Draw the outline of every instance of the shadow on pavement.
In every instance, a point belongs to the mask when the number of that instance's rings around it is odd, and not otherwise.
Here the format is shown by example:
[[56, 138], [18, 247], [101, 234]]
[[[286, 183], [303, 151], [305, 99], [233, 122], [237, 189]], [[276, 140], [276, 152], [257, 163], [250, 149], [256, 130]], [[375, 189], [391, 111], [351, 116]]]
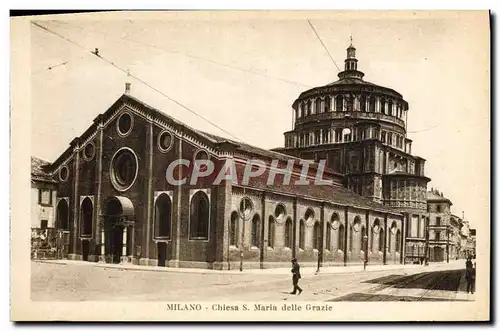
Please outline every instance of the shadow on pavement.
[[419, 297], [407, 296], [385, 295], [370, 294], [360, 293], [352, 293], [347, 295], [327, 301], [468, 301], [466, 300], [455, 299], [443, 298], [433, 298]]
[[465, 276], [465, 269], [460, 269], [456, 270], [423, 272], [407, 276], [393, 275], [367, 280], [362, 283], [367, 283], [383, 285], [384, 287], [388, 287], [404, 289], [428, 289], [446, 291], [457, 291], [459, 286], [461, 277]]

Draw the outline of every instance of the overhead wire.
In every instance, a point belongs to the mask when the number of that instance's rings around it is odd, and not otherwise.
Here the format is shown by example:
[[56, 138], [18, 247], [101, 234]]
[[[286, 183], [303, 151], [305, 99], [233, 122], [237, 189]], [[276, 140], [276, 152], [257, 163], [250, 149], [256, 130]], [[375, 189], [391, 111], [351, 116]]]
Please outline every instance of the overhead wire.
[[406, 133], [417, 133], [431, 130], [439, 126], [437, 123], [436, 125], [423, 129], [419, 130], [409, 131]]
[[317, 32], [312, 24], [309, 19], [307, 21], [314, 32], [317, 38], [327, 53], [329, 57], [333, 63], [336, 67], [339, 72], [341, 71], [339, 67], [336, 63], [329, 51], [328, 49]]
[[290, 80], [270, 75], [256, 71], [235, 66], [224, 63], [210, 59], [205, 58], [187, 53], [173, 50], [152, 44], [125, 37], [121, 37], [112, 35], [108, 33], [95, 29], [87, 27], [82, 27], [78, 25], [71, 23], [61, 21], [57, 21], [57, 23], [63, 23], [63, 24], [84, 30], [85, 29], [116, 39], [123, 40], [145, 46], [157, 49], [167, 53], [184, 56], [189, 58], [223, 67], [243, 72], [249, 73], [255, 75], [269, 78], [296, 86], [300, 86], [308, 88], [314, 87], [313, 86]]
[[90, 51], [83, 46], [72, 40], [36, 22], [32, 21], [31, 23], [47, 32], [55, 35], [80, 48], [93, 55], [131, 77], [140, 82], [151, 89], [160, 94], [172, 102], [215, 127], [238, 141], [242, 141], [238, 137], [226, 130], [216, 124], [180, 102], [161, 91], [149, 83], [137, 76], [132, 74], [129, 70], [122, 68], [116, 64], [112, 61], [107, 59], [100, 54], [94, 51]]
[[64, 61], [64, 62], [49, 66], [39, 70], [32, 72], [32, 75], [34, 75], [48, 71], [50, 71], [58, 67], [62, 66], [66, 66], [69, 64], [75, 63], [78, 60], [83, 59], [83, 56], [80, 57], [76, 59]]

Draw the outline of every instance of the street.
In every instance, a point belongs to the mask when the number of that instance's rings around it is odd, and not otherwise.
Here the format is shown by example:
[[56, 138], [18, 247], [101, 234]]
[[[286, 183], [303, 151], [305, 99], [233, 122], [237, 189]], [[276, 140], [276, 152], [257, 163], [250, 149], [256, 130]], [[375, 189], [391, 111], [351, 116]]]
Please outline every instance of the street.
[[201, 270], [187, 273], [172, 271], [156, 271], [114, 268], [90, 263], [70, 264], [43, 262], [32, 262], [32, 301], [93, 301], [100, 300], [123, 301], [264, 301], [320, 301], [427, 301], [474, 300], [474, 295], [466, 295], [463, 261], [454, 261], [449, 264], [439, 264], [414, 268], [408, 267], [388, 270], [378, 269], [350, 272], [324, 273], [303, 275], [299, 285], [304, 289], [302, 295], [291, 295], [292, 284], [290, 275], [275, 271], [244, 273], [205, 272]]

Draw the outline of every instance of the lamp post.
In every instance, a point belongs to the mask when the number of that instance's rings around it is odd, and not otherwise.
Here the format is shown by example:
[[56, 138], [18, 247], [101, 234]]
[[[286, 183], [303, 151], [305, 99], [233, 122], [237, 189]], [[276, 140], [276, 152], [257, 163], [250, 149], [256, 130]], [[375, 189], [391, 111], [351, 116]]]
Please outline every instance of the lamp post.
[[447, 239], [446, 247], [447, 253], [447, 263], [449, 263], [449, 235], [450, 233], [449, 226], [448, 224], [446, 229]]
[[368, 237], [366, 233], [363, 237], [364, 256], [364, 270], [366, 270], [367, 264], [368, 246]]
[[425, 250], [424, 252], [425, 256], [424, 260], [425, 262], [425, 266], [428, 266], [429, 264], [429, 237], [430, 233], [429, 232], [429, 217], [426, 217], [425, 220]]

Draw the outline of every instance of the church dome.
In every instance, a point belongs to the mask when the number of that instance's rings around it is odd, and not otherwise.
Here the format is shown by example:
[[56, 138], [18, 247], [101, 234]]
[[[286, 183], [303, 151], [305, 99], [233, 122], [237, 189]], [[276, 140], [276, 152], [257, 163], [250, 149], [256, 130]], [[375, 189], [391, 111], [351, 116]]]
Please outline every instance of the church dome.
[[356, 48], [351, 44], [347, 49], [344, 70], [338, 73], [338, 80], [328, 84], [312, 88], [301, 93], [292, 106], [295, 111], [296, 127], [312, 121], [330, 120], [346, 116], [353, 116], [359, 119], [367, 119], [376, 120], [398, 125], [402, 129], [406, 129], [405, 123], [406, 113], [409, 107], [408, 103], [404, 100], [402, 95], [393, 89], [375, 84], [364, 80], [364, 73], [358, 70], [358, 60], [356, 56]]

